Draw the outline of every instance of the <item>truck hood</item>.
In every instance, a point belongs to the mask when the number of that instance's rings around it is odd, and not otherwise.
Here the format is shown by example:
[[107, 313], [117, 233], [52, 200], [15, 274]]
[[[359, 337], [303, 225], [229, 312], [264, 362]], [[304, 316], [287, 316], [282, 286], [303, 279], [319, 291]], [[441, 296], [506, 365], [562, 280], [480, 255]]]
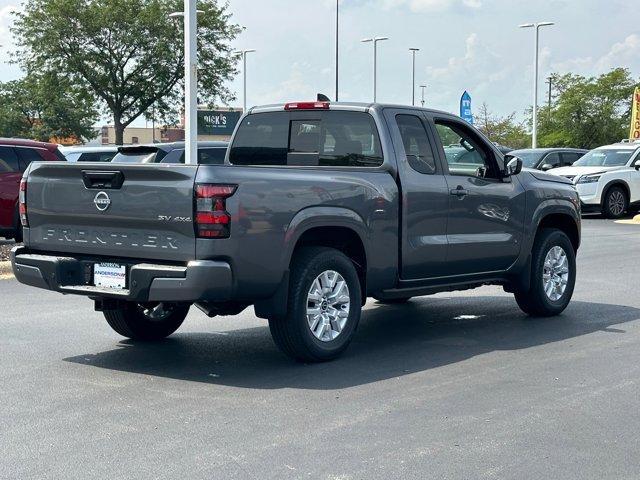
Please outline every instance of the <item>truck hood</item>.
[[568, 179], [563, 176], [552, 175], [547, 172], [540, 171], [535, 169], [523, 168], [523, 172], [526, 172], [530, 174], [535, 178], [539, 180], [567, 184], [572, 184], [571, 180]]
[[601, 166], [569, 166], [567, 167], [562, 167], [554, 169], [548, 171], [549, 174], [569, 177], [567, 176], [575, 177], [579, 176], [596, 174], [626, 168], [626, 167], [615, 166], [611, 167]]

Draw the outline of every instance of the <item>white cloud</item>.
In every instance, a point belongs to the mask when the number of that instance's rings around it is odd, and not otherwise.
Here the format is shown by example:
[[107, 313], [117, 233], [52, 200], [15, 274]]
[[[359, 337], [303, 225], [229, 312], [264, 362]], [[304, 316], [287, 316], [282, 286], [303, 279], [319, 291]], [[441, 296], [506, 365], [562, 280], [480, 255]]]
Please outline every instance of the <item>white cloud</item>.
[[12, 36], [9, 29], [13, 19], [13, 12], [18, 10], [19, 6], [10, 4], [0, 8], [0, 62], [6, 62], [9, 58], [9, 53], [14, 49], [14, 44], [12, 40]]
[[476, 9], [480, 8], [482, 4], [481, 0], [381, 0], [382, 6], [388, 9], [405, 6], [408, 6], [412, 12], [443, 12], [451, 9], [455, 7], [462, 7]]
[[282, 103], [282, 102], [315, 99], [317, 94], [320, 90], [307, 82], [308, 79], [316, 78], [317, 73], [307, 62], [296, 62], [291, 65], [289, 77], [277, 85], [274, 89], [260, 93], [254, 103], [257, 104]]
[[614, 43], [606, 53], [600, 57], [586, 56], [588, 57], [576, 57], [565, 61], [552, 64], [552, 69], [560, 73], [564, 73], [568, 72], [586, 75], [597, 75], [605, 72], [613, 68], [622, 67], [633, 69], [640, 67], [640, 35], [634, 33], [626, 37], [623, 41]]

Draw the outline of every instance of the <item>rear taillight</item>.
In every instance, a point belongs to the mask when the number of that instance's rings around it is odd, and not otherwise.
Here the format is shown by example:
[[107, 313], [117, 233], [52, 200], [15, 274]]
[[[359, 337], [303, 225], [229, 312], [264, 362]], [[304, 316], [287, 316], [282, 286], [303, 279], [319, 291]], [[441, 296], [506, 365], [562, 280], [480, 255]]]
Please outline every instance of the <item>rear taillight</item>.
[[27, 209], [26, 204], [27, 186], [27, 182], [25, 178], [20, 180], [19, 195], [19, 210], [20, 220], [23, 227], [28, 227]]
[[230, 214], [226, 210], [226, 199], [233, 195], [237, 189], [237, 185], [200, 184], [196, 186], [195, 224], [197, 236], [201, 238], [229, 238], [230, 234], [231, 218]]

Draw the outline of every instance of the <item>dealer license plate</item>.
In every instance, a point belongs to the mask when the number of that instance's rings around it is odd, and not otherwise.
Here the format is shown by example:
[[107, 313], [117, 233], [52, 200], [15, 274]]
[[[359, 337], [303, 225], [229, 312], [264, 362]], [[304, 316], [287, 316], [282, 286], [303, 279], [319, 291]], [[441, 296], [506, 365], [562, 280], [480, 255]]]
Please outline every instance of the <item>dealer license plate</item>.
[[98, 263], [94, 265], [94, 286], [116, 289], [125, 289], [126, 283], [126, 267], [127, 266], [113, 263]]

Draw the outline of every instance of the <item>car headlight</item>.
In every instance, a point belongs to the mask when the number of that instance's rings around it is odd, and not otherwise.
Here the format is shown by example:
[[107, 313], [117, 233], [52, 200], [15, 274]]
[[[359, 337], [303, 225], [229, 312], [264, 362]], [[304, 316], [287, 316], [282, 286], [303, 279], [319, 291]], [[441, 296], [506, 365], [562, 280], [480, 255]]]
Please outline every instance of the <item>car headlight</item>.
[[594, 183], [598, 182], [601, 177], [601, 173], [597, 175], [587, 175], [580, 177], [578, 181], [576, 182], [579, 184], [583, 184]]

